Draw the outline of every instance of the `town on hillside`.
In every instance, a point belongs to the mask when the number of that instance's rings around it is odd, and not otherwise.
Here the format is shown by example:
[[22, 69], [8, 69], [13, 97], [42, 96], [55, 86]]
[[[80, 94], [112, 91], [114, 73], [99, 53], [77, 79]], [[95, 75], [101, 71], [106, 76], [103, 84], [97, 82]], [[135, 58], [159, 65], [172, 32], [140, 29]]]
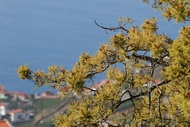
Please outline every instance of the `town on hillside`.
[[[55, 94], [49, 91], [44, 92], [39, 95], [38, 94], [32, 95], [28, 94], [24, 92], [15, 92], [17, 91], [11, 92], [6, 90], [3, 85], [0, 85], [0, 127], [6, 125], [8, 125], [4, 127], [13, 127], [11, 126], [16, 125], [19, 123], [25, 122], [35, 118], [35, 115], [38, 113], [36, 108], [39, 108], [33, 104], [38, 101], [43, 99], [45, 100], [52, 99], [56, 99], [58, 98], [58, 94]], [[43, 108], [42, 106], [41, 108]]]
[[[49, 91], [46, 91], [40, 94], [34, 94], [31, 95], [24, 92], [15, 92], [17, 91], [11, 92], [6, 90], [3, 86], [4, 85], [0, 85], [0, 127], [4, 124], [8, 123], [7, 127], [45, 127], [43, 126], [49, 127], [53, 127], [52, 121], [51, 121], [53, 117], [61, 113], [64, 113], [67, 107], [67, 105], [73, 101], [73, 99], [79, 99], [75, 94], [74, 92], [73, 94], [73, 98], [70, 99], [60, 100], [60, 96], [64, 93], [70, 92], [70, 91], [69, 87], [64, 86], [59, 89], [56, 94], [53, 93]], [[102, 82], [96, 82], [92, 85], [88, 87], [91, 89], [85, 88], [83, 88], [83, 93], [86, 94], [90, 95], [90, 96], [94, 94], [93, 91], [103, 87], [108, 82], [107, 78], [100, 81]], [[160, 80], [155, 80], [155, 82], [147, 82], [149, 83], [143, 85], [143, 87], [150, 87], [155, 84], [153, 83], [158, 83], [159, 81]], [[126, 110], [126, 108], [130, 108], [131, 103], [130, 105], [126, 103], [123, 107], [121, 106], [120, 110]], [[126, 93], [123, 95], [122, 99], [125, 99], [130, 98], [130, 94]], [[49, 124], [45, 125], [37, 126], [39, 124], [43, 124], [44, 120], [49, 120]], [[21, 126], [22, 123], [28, 123], [27, 125]], [[124, 90], [121, 92], [124, 93]]]
[[[14, 92], [6, 90], [3, 85], [0, 85], [0, 127], [5, 125], [6, 123], [6, 127], [21, 127], [19, 126], [23, 124], [21, 123], [27, 123], [27, 122], [31, 124], [30, 120], [31, 122], [32, 120], [33, 124], [26, 127], [32, 127], [36, 125], [36, 124], [43, 123], [43, 120], [48, 118], [50, 116], [55, 116], [57, 111], [58, 112], [57, 114], [61, 112], [61, 108], [65, 110], [66, 105], [70, 103], [73, 100], [67, 101], [60, 101], [60, 96], [63, 91], [69, 91], [69, 87], [62, 87], [58, 90], [56, 94], [50, 91], [46, 91], [41, 93], [42, 94], [29, 94], [24, 92], [20, 92], [14, 91]], [[100, 82], [96, 82], [91, 86], [89, 86], [93, 89], [96, 89], [107, 82], [107, 81], [108, 80], [104, 79]], [[87, 94], [93, 94], [88, 90], [90, 89], [83, 89], [84, 93]], [[52, 105], [55, 111], [51, 111], [52, 109]], [[46, 111], [47, 108], [47, 113]]]

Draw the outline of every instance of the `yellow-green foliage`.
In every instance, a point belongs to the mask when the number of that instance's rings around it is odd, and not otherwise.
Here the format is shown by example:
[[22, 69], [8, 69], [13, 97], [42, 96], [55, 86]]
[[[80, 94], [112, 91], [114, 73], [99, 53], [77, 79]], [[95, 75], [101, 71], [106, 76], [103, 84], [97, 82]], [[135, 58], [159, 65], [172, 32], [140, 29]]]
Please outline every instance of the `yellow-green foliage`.
[[28, 65], [23, 65], [25, 66], [20, 66], [17, 71], [19, 75], [19, 78], [23, 79], [30, 78], [31, 75], [31, 71], [28, 67]]
[[[164, 12], [161, 14], [169, 20], [174, 19], [176, 19], [174, 20], [178, 23], [179, 22], [185, 22], [185, 21], [190, 19], [190, 12], [189, 8], [190, 4], [190, 0], [154, 0], [154, 3], [153, 1], [152, 5], [155, 9], [158, 9]], [[142, 0], [147, 3], [149, 2], [152, 2], [151, 0]]]
[[[78, 60], [71, 70], [67, 70], [62, 67], [55, 65], [48, 67], [47, 72], [43, 70], [31, 71], [28, 65], [22, 65], [18, 68], [17, 73], [21, 79], [27, 79], [34, 82], [37, 87], [48, 85], [56, 89], [63, 87], [67, 89], [61, 94], [65, 95], [76, 96], [79, 98], [70, 103], [65, 114], [59, 114], [54, 120], [54, 124], [58, 127], [102, 127], [107, 125], [109, 126], [126, 127], [130, 126], [134, 127], [139, 126], [148, 126], [152, 127], [159, 126], [176, 126], [185, 127], [190, 126], [190, 52], [190, 26], [183, 26], [179, 32], [179, 36], [174, 40], [173, 40], [165, 34], [158, 34], [157, 18], [146, 19], [141, 26], [136, 26], [126, 29], [123, 24], [132, 23], [134, 22], [128, 17], [119, 19], [120, 24], [118, 28], [111, 28], [101, 27], [107, 30], [121, 29], [121, 31], [110, 38], [108, 44], [101, 44], [100, 47], [94, 55], [90, 55], [90, 53], [82, 53]], [[190, 0], [154, 0], [154, 2], [146, 0], [142, 0], [145, 2], [150, 2], [155, 9], [160, 9], [168, 20], [173, 19], [177, 22], [189, 22], [190, 8]], [[92, 82], [95, 75], [102, 74], [106, 74], [106, 82], [95, 88], [89, 86], [87, 80]], [[159, 72], [155, 72], [158, 67], [164, 68]], [[161, 76], [157, 77], [154, 76], [155, 73], [161, 73]]]

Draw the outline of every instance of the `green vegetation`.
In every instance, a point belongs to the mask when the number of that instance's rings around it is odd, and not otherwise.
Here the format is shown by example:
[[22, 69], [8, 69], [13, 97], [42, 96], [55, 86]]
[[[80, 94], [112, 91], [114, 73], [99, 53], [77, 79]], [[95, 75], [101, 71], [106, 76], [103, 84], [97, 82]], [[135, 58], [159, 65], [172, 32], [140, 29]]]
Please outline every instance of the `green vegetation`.
[[42, 110], [49, 110], [54, 109], [54, 108], [59, 106], [63, 100], [61, 102], [60, 98], [55, 98], [57, 99], [39, 99], [34, 101], [34, 105], [33, 105], [36, 110], [37, 114], [38, 113], [42, 112]]
[[[59, 98], [51, 99], [47, 99], [41, 98], [43, 99], [34, 100], [33, 105], [33, 109], [37, 110], [36, 111], [35, 118], [31, 119], [31, 120], [19, 123], [13, 126], [18, 127], [29, 127], [33, 126], [36, 121], [46, 116], [47, 115], [48, 115], [56, 110], [56, 108], [58, 108], [63, 101], [63, 99], [61, 102]], [[51, 127], [52, 123], [53, 125], [52, 119], [55, 117], [53, 116], [49, 117], [48, 118], [43, 120], [44, 121], [39, 123], [34, 127]]]
[[53, 124], [52, 119], [54, 118], [50, 118], [48, 119], [47, 119], [40, 123], [35, 126], [36, 127], [52, 127]]
[[[31, 119], [31, 120], [16, 124], [16, 125], [13, 126], [15, 127], [33, 127], [34, 121], [35, 123], [34, 119]], [[54, 118], [51, 118], [47, 119], [40, 123], [35, 126], [36, 127], [51, 127], [53, 123], [52, 124], [52, 119]]]
[[34, 119], [31, 119], [31, 120], [20, 123], [14, 125], [14, 127], [32, 127], [33, 123], [34, 123]]
[[[30, 69], [27, 65], [20, 66], [18, 69], [19, 78], [29, 80], [35, 83], [39, 87], [45, 85], [49, 85], [54, 88], [66, 87], [68, 89], [62, 92], [64, 96], [76, 94], [75, 95], [82, 98], [74, 101], [68, 106], [68, 110], [63, 114], [58, 115], [54, 120], [54, 124], [58, 127], [95, 127], [107, 125], [113, 127], [129, 126], [133, 127], [146, 126], [155, 127], [176, 126], [185, 127], [190, 126], [190, 41], [190, 27], [188, 24], [190, 20], [190, 0], [156, 0], [152, 1], [146, 0], [142, 0], [154, 8], [162, 11], [165, 18], [169, 21], [173, 18], [177, 23], [180, 22], [185, 24], [179, 31], [179, 35], [174, 40], [165, 34], [158, 34], [157, 18], [146, 19], [139, 27], [132, 24], [132, 27], [127, 29], [125, 25], [131, 25], [132, 21], [129, 17], [119, 19], [119, 26], [117, 27], [108, 28], [100, 25], [96, 22], [94, 23], [103, 29], [113, 31], [121, 30], [110, 38], [108, 44], [102, 44], [98, 50], [93, 56], [88, 53], [82, 53], [78, 60], [71, 70], [67, 70], [62, 67], [55, 65], [49, 67], [47, 72], [39, 70], [35, 72]], [[86, 86], [87, 81], [92, 80], [95, 75], [104, 73], [107, 77], [107, 83], [96, 89]], [[121, 112], [116, 112], [124, 103], [132, 103], [130, 111], [126, 110]], [[159, 77], [154, 76], [158, 67], [160, 66]], [[93, 93], [89, 95], [84, 93], [85, 88]]]

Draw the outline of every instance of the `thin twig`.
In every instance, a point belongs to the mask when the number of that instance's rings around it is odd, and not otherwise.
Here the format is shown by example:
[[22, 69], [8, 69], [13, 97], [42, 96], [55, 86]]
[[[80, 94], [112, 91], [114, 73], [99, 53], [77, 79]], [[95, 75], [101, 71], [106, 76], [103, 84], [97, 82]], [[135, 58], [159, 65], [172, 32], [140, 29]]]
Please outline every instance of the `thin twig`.
[[128, 33], [129, 31], [122, 26], [116, 27], [105, 27], [100, 25], [95, 21], [97, 20], [94, 20], [95, 24], [99, 27], [106, 30], [112, 31], [123, 30]]

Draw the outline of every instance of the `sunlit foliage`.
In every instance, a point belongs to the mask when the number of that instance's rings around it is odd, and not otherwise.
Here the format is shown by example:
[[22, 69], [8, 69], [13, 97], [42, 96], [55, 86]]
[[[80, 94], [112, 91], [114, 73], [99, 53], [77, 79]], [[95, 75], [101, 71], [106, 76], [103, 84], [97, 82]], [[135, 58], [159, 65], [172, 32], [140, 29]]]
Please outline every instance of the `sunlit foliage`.
[[[89, 53], [82, 53], [78, 60], [71, 70], [66, 70], [65, 68], [55, 65], [48, 67], [47, 72], [38, 70], [34, 73], [27, 65], [23, 65], [18, 68], [18, 74], [21, 79], [27, 79], [34, 82], [37, 87], [48, 85], [56, 89], [63, 87], [68, 89], [61, 94], [67, 96], [77, 96], [78, 98], [72, 102], [65, 113], [57, 116], [54, 120], [54, 124], [58, 127], [96, 127], [100, 126], [121, 127], [125, 127], [130, 126], [134, 127], [138, 126], [149, 126], [153, 127], [176, 126], [185, 127], [190, 126], [190, 25], [183, 26], [179, 32], [179, 36], [174, 40], [165, 34], [160, 34], [157, 32], [158, 28], [156, 18], [146, 19], [141, 26], [133, 26], [127, 30], [124, 25], [131, 25], [134, 21], [128, 17], [124, 18], [119, 18], [119, 26], [111, 28], [104, 27], [100, 25], [95, 21], [96, 25], [107, 31], [111, 31], [120, 30], [120, 32], [111, 37], [107, 44], [101, 44], [100, 47], [94, 55], [90, 55]], [[150, 4], [156, 9], [163, 11], [163, 15], [169, 20], [173, 19], [177, 22], [189, 22], [190, 9], [189, 0], [157, 0], [151, 1], [145, 0], [143, 1]], [[101, 85], [97, 88], [94, 88], [88, 84], [90, 80], [92, 85], [94, 76], [102, 73], [106, 74], [107, 82]], [[159, 72], [157, 68], [160, 68]]]
[[190, 4], [190, 0], [141, 0], [144, 2], [149, 3], [151, 4], [153, 8], [161, 10], [163, 12], [162, 14], [165, 18], [169, 20], [173, 19], [177, 22], [181, 22], [190, 21], [190, 9], [189, 11]]

